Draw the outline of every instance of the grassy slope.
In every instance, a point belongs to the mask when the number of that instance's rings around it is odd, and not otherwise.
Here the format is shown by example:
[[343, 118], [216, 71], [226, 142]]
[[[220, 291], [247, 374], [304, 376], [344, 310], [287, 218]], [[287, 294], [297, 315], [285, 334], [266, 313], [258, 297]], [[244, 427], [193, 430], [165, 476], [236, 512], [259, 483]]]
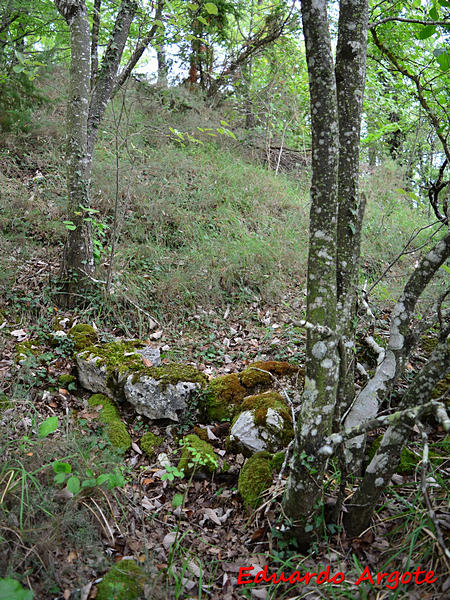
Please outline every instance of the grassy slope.
[[[100, 211], [96, 217], [100, 223], [111, 226], [115, 199], [115, 132], [117, 128], [120, 159], [119, 180], [119, 241], [116, 260], [116, 297], [126, 295], [163, 321], [189, 314], [195, 306], [222, 307], [229, 303], [253, 301], [260, 298], [271, 304], [298, 295], [298, 286], [304, 286], [307, 246], [308, 211], [307, 172], [298, 178], [275, 174], [247, 159], [245, 143], [218, 135], [214, 138], [197, 131], [196, 126], [215, 128], [226, 114], [214, 113], [184, 92], [171, 91], [162, 96], [153, 91], [131, 88], [121, 113], [122, 101], [119, 97], [105, 119], [97, 146], [93, 177], [92, 205]], [[64, 87], [57, 75], [45, 79], [44, 92], [50, 100], [37, 110], [29, 134], [7, 135], [0, 157], [0, 188], [2, 192], [0, 282], [7, 291], [13, 289], [25, 260], [52, 259], [54, 266], [58, 262], [64, 238], [65, 194], [63, 149], [64, 99], [60, 92]], [[401, 177], [392, 164], [362, 180], [369, 199], [364, 232], [362, 278], [374, 278], [400, 249], [415, 227], [424, 225], [425, 215], [409, 206], [405, 194], [400, 193]], [[168, 126], [194, 133], [198, 140], [183, 146], [174, 141]], [[381, 299], [392, 301], [395, 279], [379, 288]], [[99, 264], [99, 277], [104, 278], [108, 255], [105, 249]], [[404, 270], [400, 264], [395, 273], [401, 282]], [[110, 228], [104, 241], [105, 248], [110, 242]], [[402, 264], [406, 268], [411, 264], [409, 259]]]

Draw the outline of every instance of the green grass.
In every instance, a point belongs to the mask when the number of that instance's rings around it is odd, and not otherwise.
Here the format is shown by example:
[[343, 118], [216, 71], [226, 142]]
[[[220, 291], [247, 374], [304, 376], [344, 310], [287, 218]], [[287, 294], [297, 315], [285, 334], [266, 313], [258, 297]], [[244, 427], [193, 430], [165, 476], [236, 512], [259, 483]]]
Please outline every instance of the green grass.
[[[106, 319], [122, 320], [125, 329], [136, 321], [136, 311], [124, 298], [128, 298], [163, 322], [188, 316], [198, 306], [217, 309], [230, 304], [248, 304], [256, 299], [277, 304], [286, 296], [298, 295], [298, 286], [304, 288], [307, 259], [309, 196], [306, 173], [301, 178], [275, 174], [249, 161], [241, 142], [219, 135], [212, 138], [196, 129], [200, 126], [215, 126], [228, 115], [213, 111], [180, 91], [171, 91], [167, 97], [130, 86], [121, 122], [117, 126], [122, 99], [118, 96], [107, 112], [98, 139], [93, 170], [92, 204], [99, 212], [95, 219], [108, 226], [107, 235], [111, 236], [115, 197], [115, 152], [116, 130], [119, 147], [119, 237], [115, 261], [114, 293], [109, 304], [100, 296], [92, 301], [96, 312]], [[0, 184], [5, 201], [0, 212], [0, 282], [10, 296], [15, 294], [26, 262], [50, 261], [55, 267], [60, 259], [65, 235], [65, 169], [63, 152], [64, 98], [56, 90], [65, 88], [57, 69], [54, 77], [43, 77], [42, 86], [50, 100], [37, 108], [34, 128], [26, 135], [9, 135], [0, 156]], [[402, 188], [401, 174], [393, 164], [387, 164], [361, 180], [368, 199], [362, 244], [361, 282], [375, 280], [389, 261], [397, 255], [412, 232], [428, 221], [422, 209], [414, 208]], [[386, 304], [391, 304], [399, 290], [414, 257], [408, 256], [396, 265], [393, 274], [377, 286], [374, 297]], [[190, 132], [202, 143], [190, 142], [185, 147], [176, 142], [168, 127]], [[105, 242], [98, 268], [98, 278], [106, 278], [109, 238]], [[426, 230], [416, 240], [418, 246], [426, 239]], [[51, 131], [44, 145], [43, 137], [49, 127]], [[54, 85], [60, 77], [61, 86]]]

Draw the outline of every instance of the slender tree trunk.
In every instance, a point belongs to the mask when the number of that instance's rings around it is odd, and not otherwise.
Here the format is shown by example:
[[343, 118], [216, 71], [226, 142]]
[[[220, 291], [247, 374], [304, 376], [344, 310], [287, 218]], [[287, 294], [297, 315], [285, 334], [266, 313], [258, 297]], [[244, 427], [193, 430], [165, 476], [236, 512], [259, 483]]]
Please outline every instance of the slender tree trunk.
[[94, 87], [98, 71], [98, 45], [100, 25], [101, 15], [101, 0], [95, 0], [94, 4], [93, 13], [92, 37], [91, 48], [91, 91]]
[[167, 87], [167, 81], [168, 69], [166, 53], [165, 46], [161, 45], [159, 50], [157, 50], [158, 75], [157, 80], [157, 85], [163, 87]]
[[[357, 491], [346, 506], [348, 512], [344, 513], [344, 523], [347, 533], [352, 536], [357, 536], [368, 527], [379, 498], [386, 488], [400, 461], [402, 448], [409, 438], [415, 422], [413, 410], [411, 414], [395, 420], [395, 412], [391, 424], [384, 435], [380, 446], [367, 468], [362, 481]], [[427, 363], [416, 376], [404, 395], [398, 410], [403, 410], [414, 407], [427, 401], [432, 391], [441, 378], [448, 372], [450, 361], [450, 339], [444, 339], [436, 347]]]
[[[329, 31], [326, 0], [302, 0], [302, 15], [308, 65], [312, 129], [312, 174], [308, 268], [307, 319], [314, 327], [308, 330], [307, 340], [305, 384], [289, 478], [284, 501], [284, 510], [293, 521], [302, 546], [309, 541], [311, 526], [310, 520], [317, 510], [317, 500], [320, 499], [326, 456], [318, 454], [321, 440], [331, 433], [338, 378], [338, 360], [336, 338], [334, 333], [336, 326], [336, 252], [338, 145], [338, 121], [335, 76]], [[331, 334], [325, 333], [314, 325], [325, 327]]]
[[85, 221], [85, 215], [82, 207], [89, 207], [89, 176], [90, 172], [87, 141], [87, 128], [89, 105], [90, 60], [90, 28], [84, 0], [56, 0], [56, 6], [69, 25], [71, 41], [71, 55], [69, 95], [67, 110], [67, 147], [66, 152], [68, 200], [68, 220], [72, 222], [65, 246], [61, 275], [61, 279], [64, 284], [62, 302], [66, 306], [72, 306], [76, 297], [82, 292], [79, 282], [94, 272], [94, 266], [90, 223]]
[[339, 411], [342, 415], [354, 399], [354, 386], [356, 315], [357, 291], [359, 269], [361, 232], [365, 206], [365, 198], [359, 195], [359, 185], [360, 131], [363, 99], [365, 84], [367, 39], [368, 29], [368, 5], [366, 1], [341, 0], [340, 5], [336, 62], [336, 76], [339, 122], [339, 135], [338, 216], [337, 239], [338, 252], [337, 259], [337, 329], [340, 339], [340, 374], [338, 390], [338, 403]]
[[[412, 326], [415, 308], [418, 300], [428, 284], [442, 264], [450, 257], [450, 232], [445, 237], [438, 241], [435, 245], [422, 259], [409, 278], [401, 295], [392, 312], [388, 347], [373, 376], [357, 396], [354, 403], [345, 420], [344, 426], [347, 432], [366, 420], [372, 418], [377, 415], [381, 403], [389, 394], [399, 376], [403, 371], [406, 363], [417, 342], [416, 336]], [[346, 458], [348, 466], [354, 471], [360, 469], [364, 447], [364, 435], [352, 440], [347, 446]]]

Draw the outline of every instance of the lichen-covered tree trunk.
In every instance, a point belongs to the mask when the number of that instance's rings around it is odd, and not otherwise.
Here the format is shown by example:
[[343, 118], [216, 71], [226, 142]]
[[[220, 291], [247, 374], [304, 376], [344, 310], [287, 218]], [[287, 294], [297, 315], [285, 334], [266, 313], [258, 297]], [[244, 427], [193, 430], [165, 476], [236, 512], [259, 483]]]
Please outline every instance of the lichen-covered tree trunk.
[[72, 222], [65, 247], [61, 272], [61, 278], [63, 285], [62, 305], [71, 306], [75, 297], [81, 293], [80, 280], [85, 280], [86, 276], [93, 273], [94, 265], [90, 223], [85, 221], [82, 206], [89, 207], [89, 164], [87, 142], [87, 126], [89, 106], [90, 64], [90, 28], [84, 0], [56, 0], [56, 6], [69, 25], [71, 44], [71, 56], [69, 94], [66, 131], [67, 141], [66, 153], [68, 200], [68, 220]]
[[365, 203], [364, 197], [359, 195], [359, 165], [361, 117], [365, 83], [368, 24], [368, 0], [341, 0], [340, 5], [336, 62], [336, 77], [339, 125], [338, 219], [337, 234], [337, 331], [339, 336], [340, 364], [340, 373], [338, 389], [338, 412], [342, 415], [354, 400], [354, 346], [355, 342], [357, 289], [360, 253], [360, 242]]
[[312, 133], [312, 172], [307, 293], [307, 319], [313, 327], [308, 330], [307, 340], [305, 384], [289, 478], [284, 499], [284, 511], [293, 520], [299, 540], [306, 542], [309, 537], [307, 533], [312, 527], [309, 521], [317, 509], [317, 501], [320, 497], [326, 456], [317, 454], [321, 440], [331, 432], [335, 406], [338, 377], [338, 361], [336, 337], [334, 333], [336, 328], [336, 229], [337, 223], [338, 121], [335, 78], [329, 31], [326, 0], [302, 0], [302, 15], [309, 75]]
[[[391, 423], [383, 437], [381, 444], [367, 468], [362, 481], [357, 491], [346, 506], [348, 512], [344, 513], [344, 523], [347, 533], [352, 536], [357, 536], [370, 525], [370, 520], [375, 509], [380, 496], [387, 486], [400, 461], [401, 451], [404, 445], [408, 441], [414, 425], [414, 410], [411, 413], [396, 419], [396, 412], [391, 417]], [[441, 378], [448, 372], [450, 361], [450, 340], [448, 338], [442, 340], [436, 347], [427, 363], [416, 376], [403, 396], [400, 406], [399, 411], [415, 407], [428, 400], [432, 391]]]
[[[350, 430], [367, 420], [377, 415], [380, 404], [389, 394], [395, 382], [404, 369], [407, 360], [415, 346], [417, 341], [412, 325], [415, 307], [419, 298], [437, 271], [450, 255], [450, 233], [448, 233], [423, 257], [409, 278], [401, 295], [392, 312], [388, 347], [373, 376], [357, 396], [344, 424], [346, 431]], [[347, 446], [347, 465], [354, 470], [358, 469], [361, 463], [364, 446], [364, 436], [353, 439]]]

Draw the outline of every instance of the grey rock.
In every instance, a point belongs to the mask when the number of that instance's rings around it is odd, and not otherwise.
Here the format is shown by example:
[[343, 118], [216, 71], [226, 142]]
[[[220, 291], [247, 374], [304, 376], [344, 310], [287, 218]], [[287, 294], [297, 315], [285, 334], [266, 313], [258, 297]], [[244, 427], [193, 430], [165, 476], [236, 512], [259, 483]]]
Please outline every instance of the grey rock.
[[281, 439], [284, 426], [284, 421], [282, 415], [275, 409], [268, 407], [266, 421], [266, 425], [262, 426], [256, 424], [254, 410], [249, 410], [243, 411], [238, 417], [233, 426], [230, 433], [230, 440], [236, 442], [245, 449], [253, 453], [260, 451], [278, 452], [285, 447]]
[[132, 375], [127, 378], [124, 388], [125, 397], [129, 403], [133, 405], [138, 413], [146, 416], [151, 419], [169, 419], [178, 422], [180, 414], [184, 412], [188, 406], [188, 402], [193, 392], [201, 386], [197, 383], [185, 382], [179, 382], [176, 384], [164, 384], [160, 381], [148, 376], [142, 376], [137, 382]]
[[149, 346], [143, 347], [145, 348], [136, 349], [136, 353], [140, 354], [146, 359], [151, 362], [152, 362], [153, 366], [161, 366], [161, 359], [160, 352], [159, 348], [153, 348]]

